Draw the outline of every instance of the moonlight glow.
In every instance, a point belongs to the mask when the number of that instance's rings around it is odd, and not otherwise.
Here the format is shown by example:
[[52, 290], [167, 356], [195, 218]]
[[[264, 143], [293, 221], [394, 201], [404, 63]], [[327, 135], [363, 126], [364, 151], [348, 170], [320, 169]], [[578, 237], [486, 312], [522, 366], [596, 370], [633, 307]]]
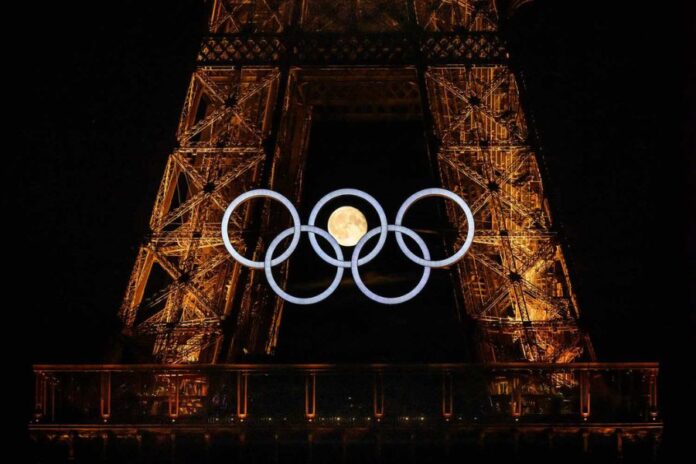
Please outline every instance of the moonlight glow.
[[348, 247], [355, 246], [362, 237], [367, 231], [367, 222], [365, 217], [362, 212], [355, 208], [350, 206], [343, 206], [336, 209], [330, 216], [328, 222], [328, 231], [337, 241], [340, 245]]

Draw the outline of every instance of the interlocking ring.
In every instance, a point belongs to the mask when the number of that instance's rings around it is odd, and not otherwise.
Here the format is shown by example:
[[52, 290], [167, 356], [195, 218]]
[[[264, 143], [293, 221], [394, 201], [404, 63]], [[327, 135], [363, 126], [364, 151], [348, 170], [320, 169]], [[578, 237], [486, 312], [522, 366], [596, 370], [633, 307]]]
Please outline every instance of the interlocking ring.
[[248, 267], [255, 269], [264, 269], [264, 262], [250, 260], [244, 257], [236, 251], [229, 240], [228, 229], [229, 221], [234, 210], [242, 203], [251, 199], [264, 197], [274, 199], [282, 203], [289, 210], [293, 223], [293, 237], [287, 250], [270, 263], [274, 266], [288, 259], [295, 250], [299, 242], [301, 231], [301, 224], [298, 212], [292, 203], [284, 196], [271, 190], [265, 189], [254, 189], [239, 196], [232, 201], [225, 211], [222, 219], [221, 228], [222, 236], [225, 247], [235, 260]]
[[[329, 287], [321, 293], [312, 297], [301, 298], [289, 294], [279, 287], [275, 281], [272, 272], [272, 257], [276, 247], [282, 240], [292, 233], [294, 233], [294, 228], [288, 228], [277, 236], [270, 244], [267, 250], [264, 262], [265, 275], [272, 289], [280, 296], [287, 301], [301, 305], [307, 305], [317, 303], [329, 297], [336, 289], [339, 285], [344, 271], [343, 267], [337, 266], [337, 271], [334, 279]], [[337, 241], [326, 231], [317, 227], [306, 225], [301, 225], [301, 231], [320, 235], [330, 243], [335, 252], [338, 259], [342, 261], [343, 257], [342, 251]]]
[[[270, 286], [276, 294], [287, 301], [300, 305], [307, 305], [317, 303], [329, 297], [338, 288], [345, 268], [350, 268], [356, 284], [363, 294], [376, 302], [389, 305], [400, 304], [413, 298], [420, 293], [427, 283], [432, 269], [448, 266], [462, 259], [471, 246], [474, 235], [474, 220], [472, 212], [464, 200], [453, 192], [439, 188], [425, 189], [415, 193], [406, 199], [399, 209], [393, 225], [388, 224], [384, 211], [379, 203], [370, 195], [360, 190], [347, 188], [334, 191], [322, 197], [312, 210], [307, 225], [301, 225], [297, 210], [286, 197], [276, 192], [265, 189], [256, 189], [243, 194], [234, 199], [226, 209], [222, 219], [221, 230], [225, 247], [235, 260], [248, 267], [255, 269], [263, 269]], [[250, 260], [240, 255], [231, 244], [228, 234], [229, 221], [235, 209], [242, 203], [251, 198], [267, 197], [281, 202], [289, 211], [293, 222], [293, 227], [286, 229], [273, 239], [268, 247], [263, 262]], [[464, 212], [467, 222], [467, 236], [464, 243], [456, 253], [449, 257], [441, 260], [430, 260], [430, 253], [425, 243], [417, 233], [402, 224], [406, 212], [416, 201], [433, 196], [446, 198], [454, 201]], [[408, 259], [424, 267], [423, 273], [418, 283], [411, 291], [396, 297], [384, 297], [373, 292], [365, 285], [359, 273], [359, 267], [369, 262], [379, 254], [385, 244], [388, 232], [394, 232], [399, 247]], [[296, 249], [302, 232], [307, 232], [312, 247], [321, 259], [337, 268], [336, 275], [327, 289], [315, 296], [302, 298], [291, 295], [279, 287], [272, 274], [272, 268], [288, 259]], [[354, 196], [365, 200], [373, 206], [379, 218], [380, 225], [364, 234], [355, 246], [350, 260], [344, 260], [342, 250], [336, 239], [325, 230], [315, 226], [315, 222], [322, 207], [329, 201], [342, 196]], [[413, 239], [421, 250], [422, 257], [416, 255], [407, 247], [403, 239], [403, 233]], [[325, 253], [316, 240], [317, 234], [329, 242], [335, 253], [335, 258]], [[274, 259], [273, 255], [280, 242], [292, 234], [292, 240], [286, 251]], [[359, 256], [366, 243], [379, 233], [378, 242], [369, 254], [363, 257]]]
[[[355, 246], [351, 261], [351, 271], [356, 284], [361, 291], [369, 298], [379, 303], [390, 305], [400, 304], [409, 300], [416, 296], [425, 286], [429, 278], [431, 271], [430, 267], [424, 266], [424, 270], [421, 278], [417, 285], [411, 291], [397, 297], [385, 297], [377, 294], [368, 289], [360, 276], [358, 268], [359, 264], [358, 258], [361, 250], [365, 243], [379, 231], [379, 228], [375, 228], [365, 234]], [[388, 225], [388, 231], [398, 233], [404, 233], [416, 241], [426, 259], [430, 258], [429, 251], [425, 243], [420, 236], [412, 230], [402, 226], [392, 225]]]
[[[374, 208], [378, 215], [380, 223], [379, 231], [380, 235], [378, 242], [372, 251], [364, 257], [359, 260], [358, 264], [363, 265], [369, 262], [376, 257], [382, 249], [386, 241], [387, 235], [387, 220], [384, 210], [374, 197], [358, 189], [347, 188], [334, 191], [322, 197], [312, 210], [307, 224], [314, 227], [317, 216], [322, 207], [328, 202], [336, 198], [343, 196], [354, 196], [366, 200]], [[335, 266], [347, 268], [351, 268], [351, 262], [336, 260], [325, 253], [318, 244], [314, 235], [310, 233], [309, 237], [313, 249], [324, 261]]]
[[396, 216], [395, 225], [401, 226], [404, 216], [409, 208], [416, 202], [422, 199], [430, 197], [443, 197], [453, 201], [464, 211], [467, 221], [467, 236], [463, 245], [455, 254], [448, 258], [436, 261], [420, 258], [410, 251], [403, 241], [402, 232], [399, 231], [395, 232], [396, 237], [399, 247], [410, 260], [420, 265], [429, 267], [440, 268], [448, 266], [460, 260], [466, 253], [472, 244], [474, 235], [474, 221], [473, 214], [464, 200], [453, 192], [440, 188], [428, 188], [415, 193], [406, 199], [400, 208]]

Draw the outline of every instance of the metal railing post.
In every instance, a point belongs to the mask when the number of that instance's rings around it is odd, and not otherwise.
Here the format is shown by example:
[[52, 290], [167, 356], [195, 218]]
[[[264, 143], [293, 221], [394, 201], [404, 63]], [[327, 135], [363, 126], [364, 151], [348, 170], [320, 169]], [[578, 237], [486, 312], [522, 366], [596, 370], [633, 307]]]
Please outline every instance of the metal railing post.
[[453, 414], [453, 382], [452, 373], [448, 371], [444, 371], [442, 381], [442, 414], [444, 419], [449, 421]]
[[37, 422], [43, 419], [46, 413], [47, 407], [47, 379], [45, 374], [41, 372], [35, 372], [35, 396], [34, 419]]
[[579, 385], [580, 407], [580, 414], [584, 422], [589, 419], [591, 410], [591, 403], [590, 380], [590, 372], [586, 370], [581, 370], [579, 373]]
[[103, 422], [107, 422], [111, 416], [111, 372], [105, 371], [100, 373], [100, 412]]
[[305, 418], [311, 422], [315, 418], [316, 414], [316, 373], [312, 372], [305, 376]]
[[245, 420], [248, 414], [248, 373], [244, 372], [238, 372], [237, 377], [237, 408], [236, 415], [238, 419], [242, 421]]
[[376, 372], [374, 377], [373, 390], [373, 402], [374, 416], [377, 421], [381, 421], [384, 415], [384, 389], [383, 376], [382, 372]]

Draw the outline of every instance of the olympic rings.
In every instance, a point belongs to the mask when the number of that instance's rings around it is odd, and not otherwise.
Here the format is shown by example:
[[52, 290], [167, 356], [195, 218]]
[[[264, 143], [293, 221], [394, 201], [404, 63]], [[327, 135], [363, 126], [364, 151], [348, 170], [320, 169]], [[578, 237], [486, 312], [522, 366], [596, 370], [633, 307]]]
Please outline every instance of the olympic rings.
[[[472, 212], [464, 200], [453, 192], [439, 188], [428, 188], [415, 193], [406, 199], [399, 209], [393, 225], [388, 224], [385, 213], [381, 206], [371, 195], [356, 189], [347, 188], [334, 191], [322, 197], [312, 210], [307, 225], [301, 225], [299, 215], [296, 209], [288, 199], [279, 193], [265, 189], [257, 189], [244, 193], [233, 200], [224, 212], [221, 225], [222, 238], [226, 249], [234, 259], [243, 265], [255, 269], [263, 269], [270, 286], [276, 294], [285, 300], [300, 305], [307, 305], [317, 303], [329, 297], [339, 286], [345, 268], [350, 268], [354, 281], [363, 294], [378, 303], [390, 305], [400, 304], [413, 298], [420, 293], [427, 283], [432, 268], [446, 267], [462, 259], [472, 245], [474, 234], [474, 220]], [[450, 257], [440, 260], [430, 260], [430, 253], [425, 243], [417, 233], [401, 224], [407, 211], [418, 200], [433, 196], [446, 198], [455, 202], [464, 212], [467, 223], [467, 234], [464, 244]], [[240, 255], [231, 244], [228, 234], [229, 221], [236, 208], [242, 203], [251, 199], [264, 197], [273, 199], [282, 203], [288, 210], [292, 219], [293, 227], [286, 229], [273, 239], [268, 247], [263, 261], [252, 261]], [[297, 248], [302, 231], [309, 235], [311, 246], [321, 259], [337, 268], [336, 275], [327, 289], [315, 296], [303, 298], [290, 295], [278, 286], [272, 274], [272, 268], [288, 259]], [[359, 267], [373, 260], [381, 251], [386, 241], [388, 232], [394, 232], [398, 246], [408, 259], [424, 267], [423, 273], [418, 283], [411, 291], [396, 297], [385, 297], [372, 292], [364, 283], [359, 273]], [[367, 201], [375, 210], [379, 218], [380, 225], [364, 234], [355, 246], [350, 260], [344, 260], [342, 250], [336, 239], [323, 229], [316, 227], [315, 222], [322, 207], [328, 202], [342, 196], [354, 196]], [[361, 258], [360, 254], [366, 242], [379, 233], [378, 242], [369, 254]], [[335, 258], [325, 253], [316, 240], [317, 234], [329, 242], [335, 253]], [[421, 250], [422, 257], [417, 256], [406, 245], [403, 239], [403, 233], [413, 239]], [[275, 250], [282, 240], [292, 235], [292, 239], [288, 248], [278, 257], [273, 257]]]

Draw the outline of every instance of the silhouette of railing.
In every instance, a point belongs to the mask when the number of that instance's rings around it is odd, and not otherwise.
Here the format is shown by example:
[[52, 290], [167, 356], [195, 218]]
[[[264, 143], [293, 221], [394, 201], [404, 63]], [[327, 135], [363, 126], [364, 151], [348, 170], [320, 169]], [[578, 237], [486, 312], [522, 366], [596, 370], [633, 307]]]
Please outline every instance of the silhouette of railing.
[[36, 380], [34, 424], [100, 424], [104, 425], [147, 424], [227, 425], [237, 427], [311, 426], [334, 427], [371, 426], [414, 427], [517, 423], [523, 424], [630, 423], [652, 423], [658, 421], [657, 386], [658, 365], [653, 363], [590, 363], [556, 364], [508, 363], [485, 365], [457, 364], [401, 365], [373, 364], [353, 365], [304, 364], [141, 365], [38, 365], [34, 367]]

